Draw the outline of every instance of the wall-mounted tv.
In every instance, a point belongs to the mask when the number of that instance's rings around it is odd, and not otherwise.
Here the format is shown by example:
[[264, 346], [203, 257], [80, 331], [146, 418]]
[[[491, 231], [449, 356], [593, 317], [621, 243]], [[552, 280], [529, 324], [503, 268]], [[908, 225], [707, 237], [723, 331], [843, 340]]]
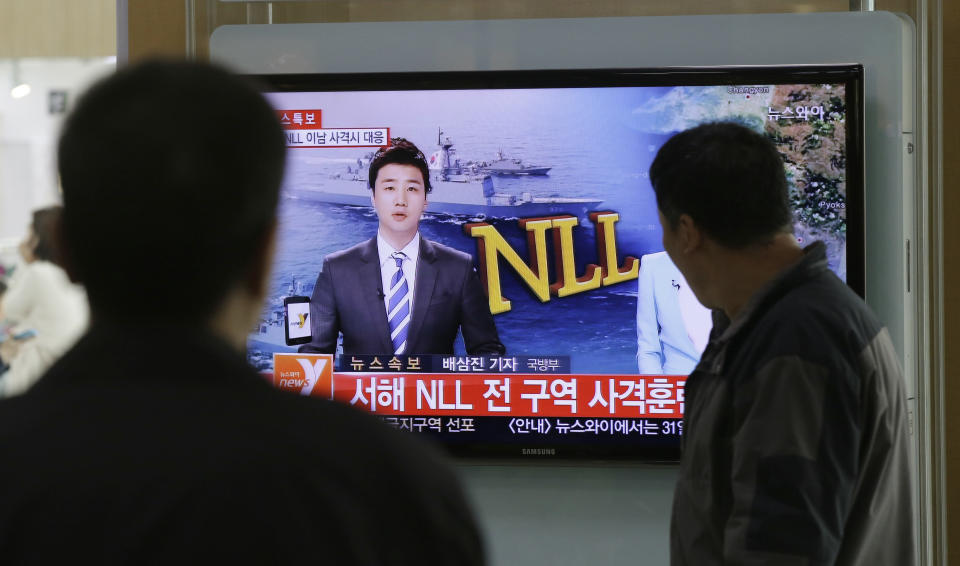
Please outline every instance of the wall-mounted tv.
[[[711, 321], [663, 250], [655, 200], [647, 170], [659, 147], [674, 133], [707, 121], [736, 121], [769, 136], [781, 151], [794, 205], [796, 238], [802, 243], [824, 240], [830, 267], [858, 293], [864, 295], [862, 72], [861, 66], [817, 66], [288, 75], [260, 76], [288, 136], [288, 166], [279, 213], [279, 237], [270, 298], [259, 325], [249, 336], [248, 360], [283, 389], [331, 398], [378, 416], [393, 427], [436, 438], [455, 455], [491, 457], [677, 459], [681, 437], [685, 379], [705, 346]], [[432, 188], [419, 227], [419, 238], [470, 255], [474, 270], [465, 280], [491, 315], [504, 354], [479, 348], [471, 332], [434, 351], [394, 350], [389, 339], [396, 337], [389, 311], [406, 308], [390, 298], [390, 282], [377, 271], [344, 276], [342, 265], [320, 277], [326, 256], [352, 248], [367, 249], [378, 266], [378, 216], [372, 202], [367, 170], [375, 152], [399, 136], [413, 142], [427, 157]], [[423, 323], [427, 310], [443, 307], [459, 316], [465, 308], [433, 279], [420, 280], [427, 261], [421, 256], [411, 277], [410, 333], [451, 331], [447, 326]], [[344, 332], [384, 336], [379, 345], [359, 347], [354, 335], [328, 340], [322, 348], [285, 341], [323, 317]], [[310, 297], [310, 308], [286, 317], [284, 305], [292, 297]], [[352, 293], [363, 299], [347, 309], [339, 298]]]

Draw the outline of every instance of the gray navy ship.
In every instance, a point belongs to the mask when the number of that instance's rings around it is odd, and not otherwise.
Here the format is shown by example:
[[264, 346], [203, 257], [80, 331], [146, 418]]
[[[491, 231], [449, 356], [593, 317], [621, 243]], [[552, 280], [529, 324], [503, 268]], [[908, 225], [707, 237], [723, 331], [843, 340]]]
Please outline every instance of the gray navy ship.
[[[518, 195], [496, 192], [490, 172], [482, 169], [472, 162], [461, 165], [450, 137], [442, 139], [442, 132], [438, 132], [438, 150], [428, 157], [432, 189], [429, 198], [430, 212], [471, 217], [516, 218], [568, 214], [585, 217], [589, 211], [596, 210], [603, 201], [590, 199], [553, 196], [539, 197], [525, 191]], [[302, 183], [290, 189], [298, 198], [329, 203], [370, 207], [370, 192], [367, 182], [367, 170], [372, 153], [357, 161], [356, 167], [350, 166], [346, 173], [339, 173], [317, 183]]]
[[524, 176], [547, 176], [552, 167], [526, 164], [521, 159], [515, 158], [508, 158], [504, 156], [502, 149], [497, 152], [497, 158], [490, 162], [480, 162], [473, 164], [473, 169], [478, 172], [492, 175], [513, 177]]

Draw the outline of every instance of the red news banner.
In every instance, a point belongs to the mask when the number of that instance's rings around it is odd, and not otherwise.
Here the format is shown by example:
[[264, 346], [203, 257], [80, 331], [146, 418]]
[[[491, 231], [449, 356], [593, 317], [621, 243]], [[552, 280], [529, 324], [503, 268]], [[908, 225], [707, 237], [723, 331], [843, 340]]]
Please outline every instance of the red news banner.
[[304, 129], [302, 130], [321, 128], [321, 109], [288, 109], [286, 110], [276, 110], [276, 113], [284, 129]]
[[325, 354], [301, 354], [275, 354], [273, 381], [275, 387], [293, 392], [336, 400], [379, 415], [441, 416], [446, 415], [534, 417], [683, 418], [685, 376], [584, 375], [580, 374], [478, 373], [409, 373], [401, 372], [345, 373], [333, 372], [333, 356]]
[[322, 109], [277, 109], [275, 111], [285, 132], [287, 147], [292, 148], [353, 147], [351, 148], [367, 147], [371, 148], [384, 147], [389, 143], [390, 136], [388, 127], [346, 127], [336, 128], [322, 127]]

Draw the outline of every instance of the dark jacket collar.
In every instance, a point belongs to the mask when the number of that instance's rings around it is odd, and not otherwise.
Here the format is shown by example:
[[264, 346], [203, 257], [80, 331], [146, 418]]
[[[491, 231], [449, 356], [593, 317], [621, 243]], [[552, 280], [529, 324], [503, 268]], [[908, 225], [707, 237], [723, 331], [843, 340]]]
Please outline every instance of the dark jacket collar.
[[710, 339], [711, 345], [703, 361], [711, 373], [721, 373], [725, 359], [726, 346], [765, 313], [788, 292], [828, 270], [825, 244], [819, 240], [803, 248], [803, 256], [796, 262], [782, 271], [753, 295], [736, 318], [732, 321], [719, 309], [713, 310], [713, 328]]
[[[360, 259], [365, 262], [375, 262], [379, 264], [379, 259], [376, 236], [363, 243], [361, 248]], [[437, 259], [436, 245], [432, 242], [428, 240], [421, 234], [419, 248], [420, 257], [432, 263]]]

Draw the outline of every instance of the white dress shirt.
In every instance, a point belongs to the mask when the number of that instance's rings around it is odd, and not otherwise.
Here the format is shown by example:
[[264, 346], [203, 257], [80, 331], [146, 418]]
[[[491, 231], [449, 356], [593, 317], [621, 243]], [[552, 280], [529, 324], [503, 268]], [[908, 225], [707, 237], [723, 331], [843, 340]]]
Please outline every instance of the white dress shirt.
[[416, 280], [416, 271], [419, 254], [420, 240], [419, 231], [414, 237], [402, 250], [395, 250], [382, 236], [378, 230], [377, 237], [377, 245], [380, 264], [381, 282], [381, 288], [383, 292], [383, 300], [386, 311], [389, 306], [389, 293], [391, 280], [396, 272], [396, 261], [390, 256], [398, 251], [406, 255], [407, 259], [402, 262], [402, 267], [408, 286], [408, 297], [411, 314], [413, 310], [413, 303]]

